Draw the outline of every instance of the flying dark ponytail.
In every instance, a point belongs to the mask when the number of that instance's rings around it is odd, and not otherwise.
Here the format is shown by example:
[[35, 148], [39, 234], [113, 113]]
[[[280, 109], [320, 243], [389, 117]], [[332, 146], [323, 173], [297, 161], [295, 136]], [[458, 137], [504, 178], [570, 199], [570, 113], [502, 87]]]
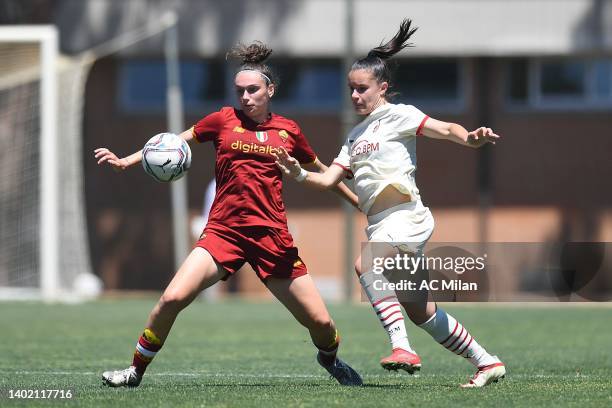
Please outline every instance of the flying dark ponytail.
[[237, 73], [244, 70], [251, 70], [260, 72], [266, 81], [266, 84], [275, 83], [276, 85], [277, 80], [276, 76], [270, 67], [264, 62], [272, 54], [273, 50], [260, 41], [255, 41], [247, 46], [241, 43], [234, 46], [226, 55], [226, 59], [231, 58], [238, 59], [241, 65], [236, 72]]
[[412, 47], [413, 43], [406, 43], [417, 30], [417, 28], [411, 28], [412, 21], [408, 19], [404, 19], [401, 24], [400, 28], [393, 38], [385, 44], [382, 44], [377, 47], [370, 50], [366, 58], [375, 58], [377, 57], [383, 60], [388, 59], [403, 49], [408, 47]]
[[[384, 82], [388, 82], [391, 89], [391, 71], [387, 60], [405, 48], [410, 47], [414, 47], [412, 43], [407, 42], [418, 28], [411, 28], [412, 22], [410, 19], [404, 19], [400, 25], [400, 28], [393, 38], [386, 43], [370, 50], [366, 57], [360, 59], [354, 62], [351, 68], [351, 71], [362, 69], [370, 70], [375, 78], [379, 83]], [[387, 90], [386, 97], [388, 98], [395, 95]]]

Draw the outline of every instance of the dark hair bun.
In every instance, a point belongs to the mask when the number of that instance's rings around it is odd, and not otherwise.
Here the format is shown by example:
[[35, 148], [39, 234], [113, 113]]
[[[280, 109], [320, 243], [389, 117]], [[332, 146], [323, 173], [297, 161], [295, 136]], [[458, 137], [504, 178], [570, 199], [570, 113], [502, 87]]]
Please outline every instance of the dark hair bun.
[[228, 52], [226, 57], [235, 58], [241, 60], [241, 64], [261, 64], [269, 57], [273, 50], [269, 48], [263, 43], [259, 41], [256, 41], [247, 46], [241, 43], [236, 45]]

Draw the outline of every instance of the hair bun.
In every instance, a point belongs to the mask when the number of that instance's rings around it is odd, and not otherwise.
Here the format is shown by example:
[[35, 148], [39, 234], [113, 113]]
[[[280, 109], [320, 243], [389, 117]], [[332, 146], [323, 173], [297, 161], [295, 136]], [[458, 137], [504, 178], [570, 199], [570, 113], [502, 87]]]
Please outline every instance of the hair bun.
[[255, 41], [247, 46], [241, 43], [236, 45], [228, 52], [226, 57], [230, 57], [240, 59], [242, 64], [261, 64], [269, 57], [273, 50], [260, 41]]

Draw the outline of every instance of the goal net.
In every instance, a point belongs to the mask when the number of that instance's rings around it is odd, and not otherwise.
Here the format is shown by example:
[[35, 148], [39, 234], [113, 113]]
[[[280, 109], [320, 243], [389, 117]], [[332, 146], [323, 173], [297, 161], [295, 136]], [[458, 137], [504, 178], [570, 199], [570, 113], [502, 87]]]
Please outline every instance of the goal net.
[[51, 26], [6, 26], [0, 29], [0, 299], [27, 298], [54, 300], [70, 300], [78, 295], [78, 286], [83, 277], [91, 277], [91, 270], [84, 208], [81, 139], [81, 131], [84, 84], [90, 65], [81, 60], [58, 56], [57, 31]]

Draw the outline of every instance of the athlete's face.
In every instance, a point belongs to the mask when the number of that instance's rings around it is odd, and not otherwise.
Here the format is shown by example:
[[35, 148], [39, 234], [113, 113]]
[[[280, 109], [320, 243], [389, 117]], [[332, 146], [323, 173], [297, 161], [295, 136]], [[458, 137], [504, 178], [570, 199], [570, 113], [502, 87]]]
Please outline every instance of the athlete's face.
[[240, 71], [235, 78], [235, 87], [236, 93], [240, 106], [244, 113], [256, 122], [263, 122], [268, 118], [270, 98], [274, 95], [274, 84], [267, 85], [266, 81], [262, 75], [255, 71]]
[[360, 115], [367, 115], [386, 102], [385, 96], [388, 86], [388, 82], [378, 82], [370, 70], [364, 69], [357, 69], [349, 72], [348, 77], [348, 84], [351, 95], [351, 99], [356, 113]]

